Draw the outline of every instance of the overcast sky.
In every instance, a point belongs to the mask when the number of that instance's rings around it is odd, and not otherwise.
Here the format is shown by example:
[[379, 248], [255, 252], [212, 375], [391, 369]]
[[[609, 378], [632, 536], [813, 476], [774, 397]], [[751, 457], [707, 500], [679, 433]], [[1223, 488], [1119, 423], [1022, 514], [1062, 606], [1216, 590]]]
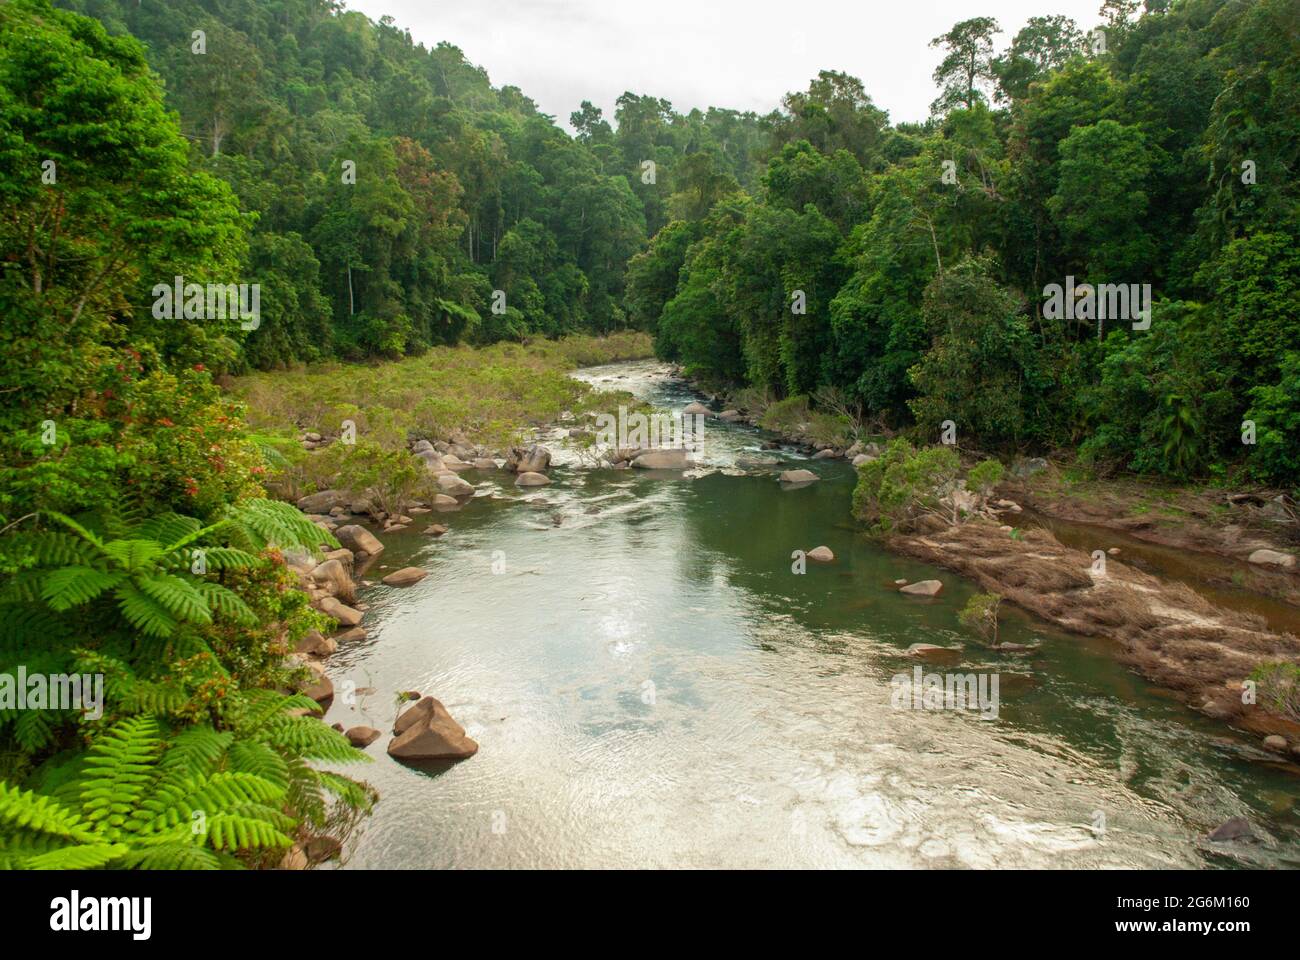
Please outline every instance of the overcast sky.
[[470, 61], [486, 69], [494, 86], [515, 85], [567, 128], [569, 115], [586, 98], [602, 108], [612, 123], [615, 99], [626, 90], [666, 98], [681, 112], [713, 105], [767, 113], [789, 90], [804, 89], [819, 69], [837, 69], [861, 78], [870, 96], [895, 122], [923, 120], [936, 93], [931, 75], [942, 54], [927, 43], [960, 20], [982, 15], [995, 17], [1004, 31], [998, 42], [999, 51], [1032, 15], [1061, 14], [1072, 17], [1085, 32], [1100, 23], [1099, 0], [762, 0], [347, 0], [347, 6], [377, 20], [386, 13], [429, 48], [444, 40], [461, 47]]

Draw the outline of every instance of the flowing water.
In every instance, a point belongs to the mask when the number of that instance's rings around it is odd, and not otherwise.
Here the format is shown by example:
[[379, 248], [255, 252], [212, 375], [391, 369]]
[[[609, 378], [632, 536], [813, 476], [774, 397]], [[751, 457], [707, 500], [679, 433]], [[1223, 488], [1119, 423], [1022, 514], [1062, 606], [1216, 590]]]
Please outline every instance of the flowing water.
[[[391, 729], [397, 690], [417, 689], [440, 698], [481, 747], [476, 757], [455, 765], [401, 766], [384, 754], [385, 737], [369, 748], [375, 763], [350, 769], [378, 787], [382, 799], [349, 848], [349, 867], [1159, 867], [1300, 865], [1300, 772], [1193, 712], [1113, 662], [1103, 641], [1062, 634], [1012, 610], [1004, 612], [1003, 640], [1040, 644], [1031, 654], [993, 655], [957, 623], [956, 612], [974, 590], [949, 573], [885, 553], [858, 533], [847, 515], [854, 474], [846, 464], [781, 452], [782, 461], [816, 471], [819, 483], [785, 490], [772, 473], [735, 476], [735, 459], [757, 452], [763, 438], [752, 428], [711, 423], [698, 458], [707, 467], [684, 475], [581, 469], [563, 452], [550, 487], [521, 491], [506, 474], [466, 476], [482, 484], [477, 498], [456, 514], [429, 516], [452, 529], [436, 541], [413, 530], [390, 536], [361, 598], [370, 603], [367, 640], [341, 649], [327, 665], [337, 688], [358, 687], [354, 704], [336, 697], [326, 720]], [[976, 711], [895, 708], [891, 678], [914, 671], [906, 649], [916, 642], [958, 648], [925, 672], [998, 675], [997, 719]], [[694, 397], [655, 363], [637, 363], [585, 370], [579, 376], [603, 388], [629, 390], [665, 408], [678, 409]], [[1255, 843], [1207, 844], [1202, 835], [1235, 814], [1248, 816], [1259, 838]], [[909, 599], [890, 585], [896, 579], [941, 578], [946, 590], [935, 600]], [[385, 572], [410, 564], [426, 567], [430, 576], [404, 591], [376, 583]], [[825, 544], [836, 561], [793, 573], [792, 552]]]

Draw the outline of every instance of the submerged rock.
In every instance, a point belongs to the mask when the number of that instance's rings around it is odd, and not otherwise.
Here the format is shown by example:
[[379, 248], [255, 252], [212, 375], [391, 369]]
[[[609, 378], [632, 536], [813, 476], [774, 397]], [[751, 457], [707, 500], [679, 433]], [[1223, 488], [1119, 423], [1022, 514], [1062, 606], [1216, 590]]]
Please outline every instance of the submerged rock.
[[940, 594], [943, 588], [942, 582], [938, 580], [924, 580], [901, 587], [899, 592], [908, 595], [915, 596], [934, 597]]

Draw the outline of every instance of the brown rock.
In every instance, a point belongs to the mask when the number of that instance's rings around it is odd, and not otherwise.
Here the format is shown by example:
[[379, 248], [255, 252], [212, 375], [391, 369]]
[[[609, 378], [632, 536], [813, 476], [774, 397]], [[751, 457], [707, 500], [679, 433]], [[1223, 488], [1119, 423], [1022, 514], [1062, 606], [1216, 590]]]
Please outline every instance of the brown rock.
[[431, 536], [440, 537], [448, 532], [448, 527], [442, 524], [431, 524], [425, 531], [426, 534]]
[[322, 612], [333, 618], [342, 625], [348, 627], [356, 627], [363, 618], [363, 613], [344, 604], [334, 597], [324, 597], [318, 603], [318, 609]]
[[827, 547], [823, 545], [808, 551], [806, 555], [808, 559], [825, 563], [834, 561], [835, 557], [832, 551]]
[[335, 531], [335, 535], [339, 542], [355, 554], [363, 552], [371, 556], [383, 551], [384, 546], [371, 532], [358, 525], [348, 525], [340, 527]]
[[926, 580], [901, 587], [899, 592], [905, 594], [913, 596], [935, 597], [940, 594], [943, 588], [942, 582], [937, 580]]
[[427, 576], [427, 571], [418, 567], [405, 567], [382, 578], [382, 582], [386, 585], [396, 587], [407, 587], [419, 582]]
[[311, 630], [301, 638], [295, 648], [296, 653], [317, 657], [328, 657], [337, 651], [337, 643], [335, 639], [323, 637], [318, 631]]
[[355, 748], [363, 748], [371, 744], [381, 736], [381, 731], [367, 726], [356, 726], [346, 731], [345, 735]]
[[400, 716], [394, 727], [395, 738], [389, 743], [387, 752], [394, 758], [412, 760], [458, 760], [473, 756], [478, 750], [478, 744], [466, 736], [463, 728], [453, 720], [442, 704], [433, 697], [424, 697]]

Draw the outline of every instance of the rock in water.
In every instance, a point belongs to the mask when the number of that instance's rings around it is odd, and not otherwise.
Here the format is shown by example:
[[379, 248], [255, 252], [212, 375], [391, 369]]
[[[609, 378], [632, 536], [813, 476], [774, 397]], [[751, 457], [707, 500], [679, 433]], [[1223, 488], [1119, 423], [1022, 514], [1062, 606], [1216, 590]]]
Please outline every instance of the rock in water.
[[632, 462], [633, 468], [647, 469], [685, 470], [689, 465], [685, 449], [679, 448], [648, 450], [639, 454]]
[[340, 624], [347, 627], [355, 627], [360, 623], [363, 617], [363, 613], [344, 604], [333, 597], [324, 597], [317, 604], [319, 610], [336, 620]]
[[835, 558], [833, 552], [827, 547], [823, 545], [808, 551], [806, 555], [808, 559], [823, 563], [832, 562]]
[[455, 497], [469, 496], [473, 494], [475, 488], [469, 483], [453, 473], [439, 475], [436, 480], [443, 494]]
[[423, 697], [399, 717], [394, 727], [395, 737], [388, 746], [388, 754], [396, 759], [417, 760], [460, 760], [474, 755], [478, 749], [477, 743], [465, 735], [465, 731], [450, 715], [439, 701], [432, 697]]
[[427, 576], [427, 571], [418, 567], [407, 567], [394, 572], [382, 578], [382, 582], [386, 585], [397, 587], [407, 587], [419, 582]]
[[933, 597], [939, 595], [943, 588], [942, 582], [937, 580], [926, 580], [900, 587], [900, 593], [915, 596]]
[[1222, 824], [1207, 836], [1210, 842], [1225, 842], [1244, 839], [1253, 839], [1254, 835], [1249, 823], [1244, 817], [1233, 817]]
[[519, 472], [516, 482], [517, 486], [542, 486], [550, 484], [550, 478], [541, 473], [530, 471]]
[[694, 416], [696, 415], [709, 416], [713, 413], [708, 407], [701, 403], [697, 402], [692, 402], [683, 409], [683, 415]]
[[550, 467], [551, 455], [548, 449], [539, 445], [534, 445], [527, 448], [512, 448], [506, 460], [505, 468], [509, 471], [519, 473], [543, 473]]
[[1277, 551], [1266, 549], [1260, 549], [1251, 554], [1249, 558], [1249, 563], [1260, 565], [1273, 565], [1288, 569], [1293, 569], [1297, 566], [1295, 556]]
[[779, 478], [782, 483], [797, 484], [807, 483], [819, 480], [818, 476], [810, 471], [802, 469], [788, 470], [781, 473]]
[[381, 735], [379, 730], [366, 726], [359, 726], [346, 730], [345, 735], [355, 748], [363, 748], [377, 740]]
[[338, 528], [334, 535], [342, 545], [356, 553], [363, 552], [371, 556], [375, 555], [383, 551], [384, 545], [371, 533], [363, 527], [356, 525], [349, 525]]

